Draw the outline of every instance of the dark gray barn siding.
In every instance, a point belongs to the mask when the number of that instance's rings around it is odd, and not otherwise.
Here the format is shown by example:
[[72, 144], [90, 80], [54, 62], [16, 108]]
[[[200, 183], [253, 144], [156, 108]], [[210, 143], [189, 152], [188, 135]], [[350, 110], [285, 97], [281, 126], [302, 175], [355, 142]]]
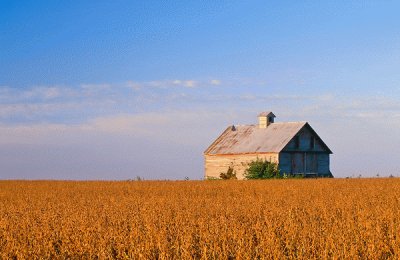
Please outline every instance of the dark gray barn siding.
[[292, 155], [291, 161], [292, 167], [292, 172], [293, 174], [297, 174], [304, 173], [304, 154], [302, 153], [294, 153], [290, 154]]
[[309, 174], [328, 175], [330, 174], [329, 165], [329, 150], [321, 143], [319, 138], [313, 134], [313, 132], [307, 128], [303, 128], [296, 136], [299, 137], [293, 137], [283, 150], [279, 155], [279, 166], [281, 173], [300, 174]]
[[318, 173], [317, 160], [317, 154], [315, 153], [306, 153], [306, 173], [314, 173], [312, 174]]
[[318, 173], [321, 174], [327, 175], [330, 174], [329, 165], [329, 154], [327, 153], [321, 153], [319, 154], [318, 155]]
[[[297, 135], [299, 139], [299, 147], [296, 147], [296, 137], [291, 140], [286, 146], [283, 151], [317, 151], [321, 152], [325, 150], [323, 146], [316, 136], [314, 136], [310, 130], [306, 128], [303, 128]], [[314, 144], [312, 148], [311, 144], [312, 145], [311, 139], [313, 138], [314, 140]]]
[[290, 153], [286, 152], [279, 153], [279, 168], [281, 173], [294, 174], [301, 174], [305, 173], [310, 174], [329, 174], [329, 154], [322, 153], [306, 152], [294, 152]]
[[280, 171], [283, 175], [283, 173], [289, 174], [292, 173], [291, 166], [291, 155], [292, 154], [283, 152], [279, 154], [279, 167]]
[[281, 173], [292, 174], [311, 174], [326, 175], [330, 173], [329, 168], [329, 153], [303, 152], [283, 152], [279, 154], [279, 168]]

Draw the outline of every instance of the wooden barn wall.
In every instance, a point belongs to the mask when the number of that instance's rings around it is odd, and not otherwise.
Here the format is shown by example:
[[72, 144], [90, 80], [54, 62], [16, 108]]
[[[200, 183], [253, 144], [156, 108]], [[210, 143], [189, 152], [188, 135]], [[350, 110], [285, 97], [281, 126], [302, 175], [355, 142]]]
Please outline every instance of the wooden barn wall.
[[279, 168], [281, 173], [288, 173], [286, 174], [292, 173], [292, 169], [291, 164], [292, 158], [290, 153], [280, 153], [279, 156]]
[[[318, 154], [321, 153], [309, 152], [289, 152], [291, 153], [285, 152], [287, 153], [279, 153], [279, 168], [282, 173], [288, 173], [292, 174], [301, 173], [310, 173], [314, 174], [318, 173]], [[329, 162], [327, 165], [329, 166]], [[326, 164], [326, 162], [323, 163]]]
[[[328, 152], [318, 139], [308, 128], [304, 128], [298, 133], [299, 139], [299, 145], [300, 146], [296, 147], [296, 138], [292, 139], [279, 155], [279, 165], [281, 173], [289, 173], [293, 174], [300, 173], [324, 175], [328, 175], [330, 172], [329, 167], [329, 154]], [[314, 145], [312, 146], [311, 138], [314, 138]]]
[[326, 156], [318, 157], [321, 153], [322, 154], [328, 155], [328, 161], [329, 159], [329, 155], [325, 153], [307, 152], [283, 152], [279, 154], [279, 167], [281, 173], [294, 174], [304, 173], [309, 174], [313, 174], [320, 173], [325, 174], [325, 170], [320, 172], [319, 173], [318, 164], [319, 163], [318, 159], [321, 158], [320, 164], [324, 167], [329, 169], [329, 162], [330, 161], [326, 162]]
[[330, 173], [329, 164], [329, 154], [323, 153], [319, 154], [318, 155], [318, 173], [321, 174], [328, 174]]
[[277, 153], [268, 153], [266, 154], [259, 154], [225, 155], [205, 155], [205, 178], [219, 178], [221, 172], [227, 172], [228, 168], [232, 166], [236, 172], [237, 178], [239, 179], [243, 179], [245, 170], [248, 168], [248, 163], [257, 159], [257, 158], [265, 160], [272, 161], [278, 163], [278, 159], [279, 157]]
[[[293, 150], [300, 151], [310, 151], [321, 152], [325, 151], [324, 147], [322, 145], [319, 141], [312, 133], [309, 129], [305, 128], [304, 127], [299, 134], [299, 147], [296, 147], [295, 138], [294, 138], [288, 143], [283, 151], [295, 151]], [[311, 147], [311, 138], [314, 137], [314, 147]]]

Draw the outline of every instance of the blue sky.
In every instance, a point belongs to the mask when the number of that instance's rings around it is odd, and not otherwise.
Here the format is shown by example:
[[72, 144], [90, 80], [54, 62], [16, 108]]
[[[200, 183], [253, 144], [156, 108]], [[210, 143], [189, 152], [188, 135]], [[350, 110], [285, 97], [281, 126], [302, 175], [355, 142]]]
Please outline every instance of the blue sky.
[[277, 121], [308, 121], [332, 149], [331, 166], [334, 175], [340, 177], [400, 174], [398, 162], [400, 119], [400, 37], [399, 2], [393, 1], [238, 1], [166, 2], [162, 1], [0, 1], [0, 163], [2, 167], [0, 178], [47, 179], [126, 179], [140, 176], [146, 179], [200, 179], [203, 174], [202, 152], [229, 124], [254, 124], [259, 111], [272, 110], [277, 116]]

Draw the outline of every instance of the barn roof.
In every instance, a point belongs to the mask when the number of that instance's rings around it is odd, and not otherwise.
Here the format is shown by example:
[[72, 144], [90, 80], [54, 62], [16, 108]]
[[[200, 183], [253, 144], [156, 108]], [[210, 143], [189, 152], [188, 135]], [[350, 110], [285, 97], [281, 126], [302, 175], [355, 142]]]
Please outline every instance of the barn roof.
[[273, 111], [265, 111], [267, 112], [262, 112], [257, 116], [259, 117], [263, 117], [271, 115], [271, 116], [276, 117], [272, 112]]
[[330, 151], [328, 147], [326, 146], [307, 122], [284, 122], [280, 123], [274, 123], [266, 128], [260, 128], [256, 125], [240, 125], [228, 127], [210, 146], [204, 153], [210, 155], [227, 154], [265, 153], [272, 152], [279, 153], [300, 130], [306, 125], [310, 128], [326, 147]]

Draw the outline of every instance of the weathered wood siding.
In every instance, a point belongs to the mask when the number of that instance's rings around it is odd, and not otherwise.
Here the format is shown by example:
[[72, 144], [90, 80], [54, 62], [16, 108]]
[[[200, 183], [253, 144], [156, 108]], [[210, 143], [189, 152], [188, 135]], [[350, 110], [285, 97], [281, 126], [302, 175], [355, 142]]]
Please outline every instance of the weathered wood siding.
[[205, 155], [205, 178], [220, 178], [220, 173], [226, 172], [230, 166], [236, 171], [237, 179], [243, 179], [245, 171], [248, 167], [248, 163], [257, 159], [257, 158], [274, 162], [278, 163], [279, 155], [276, 153], [265, 153], [263, 154], [249, 154], [227, 155]]
[[292, 158], [291, 157], [291, 153], [280, 153], [279, 156], [279, 168], [281, 173], [285, 173], [287, 174], [292, 173], [292, 169], [291, 162]]
[[[316, 136], [314, 136], [310, 130], [306, 128], [303, 128], [297, 135], [299, 139], [299, 145], [300, 146], [296, 147], [296, 138], [293, 138], [286, 146], [283, 150], [284, 151], [309, 151], [322, 152], [326, 151], [325, 149]], [[314, 143], [313, 148], [311, 138], [312, 138], [314, 139]]]
[[294, 174], [320, 174], [324, 175], [329, 173], [329, 154], [321, 152], [283, 152], [279, 154], [279, 166], [281, 173]]
[[310, 152], [305, 154], [306, 158], [305, 172], [308, 173], [318, 173], [318, 168], [317, 157], [318, 155], [319, 154]]
[[300, 174], [307, 174], [328, 175], [330, 174], [329, 165], [329, 153], [320, 141], [318, 137], [314, 135], [309, 129], [303, 128], [286, 146], [279, 155], [279, 166], [281, 173]]
[[329, 159], [329, 154], [325, 153], [321, 153], [319, 154], [318, 155], [318, 172], [319, 174], [326, 175], [330, 174]]

